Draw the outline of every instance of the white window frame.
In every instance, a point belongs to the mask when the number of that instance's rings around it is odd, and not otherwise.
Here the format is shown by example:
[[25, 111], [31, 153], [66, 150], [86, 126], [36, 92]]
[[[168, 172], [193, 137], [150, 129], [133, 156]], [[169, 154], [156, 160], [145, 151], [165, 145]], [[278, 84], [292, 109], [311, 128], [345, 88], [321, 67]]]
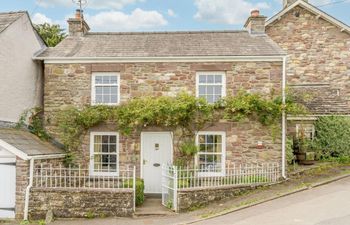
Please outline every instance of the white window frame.
[[[119, 105], [120, 103], [120, 94], [121, 90], [120, 79], [120, 73], [114, 72], [94, 72], [92, 73], [91, 90], [91, 105], [107, 105], [112, 106]], [[117, 103], [96, 103], [96, 88], [95, 90], [96, 85], [95, 80], [96, 76], [116, 76], [118, 85], [117, 83], [118, 90]], [[110, 86], [110, 84], [106, 84], [104, 85], [98, 84], [98, 86]]]
[[[196, 145], [199, 146], [199, 135], [221, 135], [222, 137], [222, 145], [221, 164], [221, 172], [200, 172], [199, 171], [198, 176], [203, 177], [221, 176], [225, 176], [226, 160], [226, 132], [218, 131], [198, 131], [196, 135]], [[199, 152], [198, 152], [195, 157], [195, 166], [198, 167], [199, 165]]]
[[[119, 141], [119, 133], [117, 132], [90, 132], [90, 160], [89, 164], [90, 166], [90, 170], [89, 168], [90, 175], [97, 176], [119, 176], [119, 156], [120, 158], [119, 151], [120, 146]], [[95, 172], [94, 167], [95, 166], [94, 161], [94, 137], [98, 135], [103, 135], [116, 136], [116, 172]]]
[[227, 97], [226, 96], [226, 72], [224, 71], [199, 71], [201, 72], [196, 72], [196, 97], [199, 98], [199, 85], [200, 85], [199, 81], [199, 77], [203, 75], [221, 75], [222, 77], [222, 83], [220, 84], [211, 84], [207, 83], [203, 85], [211, 85], [218, 86], [222, 86], [221, 94], [221, 98]]
[[306, 130], [302, 127], [306, 125], [307, 126], [312, 126], [312, 139], [311, 139], [312, 141], [315, 137], [315, 128], [314, 124], [296, 124], [296, 137], [299, 138], [299, 131], [302, 129]]

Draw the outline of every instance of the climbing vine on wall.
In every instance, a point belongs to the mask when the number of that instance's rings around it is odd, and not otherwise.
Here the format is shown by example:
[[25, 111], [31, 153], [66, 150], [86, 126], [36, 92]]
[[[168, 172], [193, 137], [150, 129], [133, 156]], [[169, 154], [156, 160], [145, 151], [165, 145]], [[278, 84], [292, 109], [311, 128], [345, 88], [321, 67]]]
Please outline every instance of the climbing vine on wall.
[[88, 106], [82, 109], [71, 107], [64, 110], [59, 113], [56, 119], [60, 129], [61, 133], [60, 139], [69, 151], [78, 149], [81, 145], [83, 134], [93, 127], [103, 122], [107, 122], [115, 124], [117, 130], [125, 135], [129, 135], [139, 132], [146, 127], [153, 126], [162, 127], [170, 129], [181, 129], [190, 136], [202, 129], [206, 126], [223, 119], [230, 121], [239, 121], [245, 118], [256, 118], [264, 125], [272, 126], [279, 123], [283, 107], [285, 107], [287, 113], [298, 114], [305, 112], [304, 107], [290, 100], [283, 106], [282, 102], [280, 98], [266, 98], [258, 94], [250, 94], [243, 91], [234, 96], [229, 96], [215, 104], [208, 104], [205, 99], [200, 99], [185, 93], [180, 94], [176, 97], [150, 97], [136, 98], [120, 105], [112, 107], [108, 106]]

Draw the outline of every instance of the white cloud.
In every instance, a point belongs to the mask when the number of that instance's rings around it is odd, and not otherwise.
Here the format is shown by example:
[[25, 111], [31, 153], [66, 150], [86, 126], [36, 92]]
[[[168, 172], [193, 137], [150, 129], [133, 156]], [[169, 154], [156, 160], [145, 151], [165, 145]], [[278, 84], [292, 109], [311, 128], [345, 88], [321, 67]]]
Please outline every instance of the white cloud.
[[[88, 3], [84, 4], [84, 7], [95, 9], [121, 9], [125, 6], [129, 4], [131, 4], [139, 2], [143, 2], [146, 0], [88, 0], [86, 2]], [[70, 7], [77, 6], [76, 4], [71, 1], [73, 0], [36, 0], [36, 4], [42, 7], [58, 7], [56, 6]]]
[[168, 9], [167, 12], [168, 16], [172, 17], [176, 17], [177, 16], [175, 12], [171, 9]]
[[206, 21], [211, 23], [232, 24], [230, 25], [242, 24], [249, 16], [251, 10], [256, 8], [261, 10], [270, 8], [269, 4], [266, 2], [255, 3], [251, 3], [246, 0], [234, 0], [236, 1], [230, 0], [194, 0], [194, 3], [197, 8], [197, 12], [194, 16], [194, 18], [200, 21]]
[[123, 13], [125, 12], [115, 11], [101, 12], [97, 14], [92, 16], [86, 14], [85, 18], [91, 29], [101, 31], [130, 31], [150, 29], [154, 29], [168, 24], [167, 20], [163, 16], [163, 15], [156, 11], [145, 11], [141, 9], [137, 8], [129, 14]]
[[35, 13], [32, 17], [32, 19], [31, 17], [33, 23], [36, 24], [42, 24], [46, 23], [51, 24], [53, 23], [52, 19], [47, 17], [46, 15], [39, 13]]

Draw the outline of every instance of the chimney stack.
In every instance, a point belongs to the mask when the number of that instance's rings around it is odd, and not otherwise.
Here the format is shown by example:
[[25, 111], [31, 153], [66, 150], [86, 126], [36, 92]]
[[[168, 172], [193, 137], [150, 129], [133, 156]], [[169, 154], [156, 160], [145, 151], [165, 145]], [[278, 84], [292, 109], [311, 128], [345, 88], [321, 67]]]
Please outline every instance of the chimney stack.
[[77, 9], [75, 14], [75, 18], [71, 18], [67, 20], [69, 27], [69, 35], [72, 36], [84, 36], [90, 29], [88, 25], [84, 19], [83, 12], [83, 10]]
[[[283, 8], [289, 7], [289, 6], [298, 1], [300, 0], [283, 0]], [[308, 2], [308, 0], [304, 0], [302, 1]]]
[[267, 17], [260, 15], [260, 11], [257, 9], [255, 9], [251, 11], [251, 15], [247, 20], [244, 26], [248, 31], [250, 34], [254, 35], [258, 35], [265, 34], [265, 25], [266, 19]]

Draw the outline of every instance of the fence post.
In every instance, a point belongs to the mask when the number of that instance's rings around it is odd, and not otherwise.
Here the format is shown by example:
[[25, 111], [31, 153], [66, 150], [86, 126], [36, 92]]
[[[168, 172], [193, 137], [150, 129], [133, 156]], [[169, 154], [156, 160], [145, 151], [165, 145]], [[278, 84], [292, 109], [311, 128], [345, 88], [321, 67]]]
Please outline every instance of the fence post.
[[133, 196], [133, 209], [134, 213], [136, 210], [136, 166], [134, 166], [133, 169], [133, 193], [134, 191]]
[[174, 186], [174, 190], [173, 188], [174, 192], [173, 197], [174, 197], [173, 202], [173, 206], [176, 213], [178, 211], [177, 202], [177, 198], [178, 182], [178, 173], [177, 166], [173, 166], [174, 174], [174, 178], [173, 176], [174, 182], [173, 181]]

